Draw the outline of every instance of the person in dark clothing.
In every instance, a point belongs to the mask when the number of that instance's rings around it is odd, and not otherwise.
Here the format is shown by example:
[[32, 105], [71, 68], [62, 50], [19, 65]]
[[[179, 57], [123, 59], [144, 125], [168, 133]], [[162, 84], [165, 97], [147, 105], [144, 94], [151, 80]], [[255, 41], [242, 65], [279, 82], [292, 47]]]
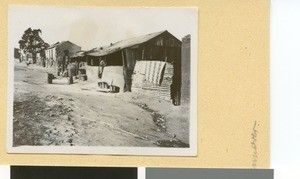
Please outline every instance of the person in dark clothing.
[[99, 63], [99, 68], [98, 73], [99, 71], [98, 76], [100, 78], [102, 78], [103, 71], [105, 66], [106, 66], [106, 64], [105, 60], [101, 60]]
[[132, 81], [131, 77], [132, 79], [133, 70], [130, 70], [123, 67], [123, 73], [125, 85], [124, 83], [124, 90], [122, 91], [126, 92], [129, 91], [127, 92], [131, 92]]

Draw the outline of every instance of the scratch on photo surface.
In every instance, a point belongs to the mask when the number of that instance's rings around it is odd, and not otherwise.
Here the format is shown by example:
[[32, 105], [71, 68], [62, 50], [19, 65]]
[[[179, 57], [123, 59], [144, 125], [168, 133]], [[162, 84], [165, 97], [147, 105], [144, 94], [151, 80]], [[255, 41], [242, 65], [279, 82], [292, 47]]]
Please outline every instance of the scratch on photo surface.
[[257, 125], [257, 121], [254, 121], [254, 124], [252, 129], [251, 138], [251, 144], [253, 152], [252, 157], [252, 167], [255, 168], [256, 168], [258, 159], [257, 141], [258, 130], [256, 129]]

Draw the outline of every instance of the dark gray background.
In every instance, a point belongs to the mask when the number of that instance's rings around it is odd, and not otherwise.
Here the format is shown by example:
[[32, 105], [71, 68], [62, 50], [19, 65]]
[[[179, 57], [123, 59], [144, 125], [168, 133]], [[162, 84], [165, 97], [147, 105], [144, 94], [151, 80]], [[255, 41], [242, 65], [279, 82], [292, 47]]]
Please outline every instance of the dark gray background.
[[168, 168], [146, 168], [146, 179], [273, 179], [274, 175], [273, 174], [273, 170], [269, 169], [198, 169]]

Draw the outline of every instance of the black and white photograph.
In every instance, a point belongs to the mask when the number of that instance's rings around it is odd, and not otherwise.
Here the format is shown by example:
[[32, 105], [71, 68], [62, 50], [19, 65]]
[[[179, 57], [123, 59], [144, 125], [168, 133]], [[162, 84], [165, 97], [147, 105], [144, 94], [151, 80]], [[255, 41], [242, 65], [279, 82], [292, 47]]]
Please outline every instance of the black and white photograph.
[[41, 153], [86, 154], [139, 155], [189, 156], [197, 156], [197, 90], [198, 32], [198, 8], [162, 8], [130, 7], [126, 8], [110, 7], [88, 7], [20, 6], [8, 6], [8, 108], [7, 153]]

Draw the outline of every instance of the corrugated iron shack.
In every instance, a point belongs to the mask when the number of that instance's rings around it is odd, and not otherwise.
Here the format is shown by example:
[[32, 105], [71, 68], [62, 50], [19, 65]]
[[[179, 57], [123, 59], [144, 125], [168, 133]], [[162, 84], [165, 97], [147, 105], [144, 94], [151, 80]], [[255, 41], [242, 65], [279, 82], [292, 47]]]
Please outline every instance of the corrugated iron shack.
[[87, 75], [89, 79], [93, 78], [97, 78], [101, 81], [110, 85], [114, 85], [120, 87], [121, 91], [131, 91], [143, 94], [145, 96], [168, 100], [172, 101], [174, 105], [180, 105], [181, 75], [181, 41], [167, 31], [160, 31], [162, 32], [157, 32], [112, 43], [107, 46], [97, 48], [85, 53], [87, 68]]

